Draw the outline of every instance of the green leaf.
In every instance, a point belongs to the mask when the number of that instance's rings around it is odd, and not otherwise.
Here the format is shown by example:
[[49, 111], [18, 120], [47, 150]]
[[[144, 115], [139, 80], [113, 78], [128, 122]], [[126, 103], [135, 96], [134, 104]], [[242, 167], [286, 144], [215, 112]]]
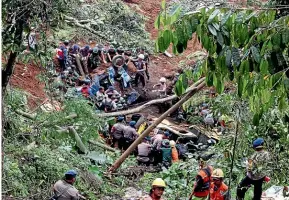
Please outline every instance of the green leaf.
[[170, 30], [165, 30], [163, 33], [164, 49], [166, 50], [169, 46], [172, 40], [172, 34]]
[[219, 24], [215, 23], [212, 24], [217, 31], [220, 31], [220, 27]]
[[242, 97], [244, 85], [243, 78], [244, 77], [240, 76], [238, 78], [238, 96], [241, 98]]
[[218, 32], [217, 35], [217, 41], [222, 47], [224, 44], [224, 39], [222, 34], [220, 33], [222, 32]]
[[161, 18], [160, 14], [159, 14], [156, 19], [154, 23], [155, 29], [159, 29], [160, 27], [160, 16]]
[[161, 7], [164, 11], [166, 8], [166, 0], [162, 0], [161, 5]]
[[220, 10], [218, 9], [214, 10], [213, 12], [209, 17], [207, 23], [210, 24], [213, 20], [220, 12]]
[[287, 28], [282, 34], [282, 40], [283, 44], [288, 46], [289, 44], [289, 29]]
[[269, 64], [267, 60], [263, 59], [262, 58], [260, 65], [260, 70], [261, 74], [265, 75], [268, 74], [268, 70]]
[[184, 90], [182, 80], [179, 79], [176, 84], [175, 87], [175, 92], [177, 96], [181, 96], [185, 91], [185, 88]]
[[178, 19], [182, 9], [181, 5], [177, 4], [177, 6], [176, 4], [170, 12], [171, 20], [171, 24], [172, 24], [178, 20], [176, 19]]
[[278, 105], [279, 110], [282, 112], [286, 110], [287, 106], [286, 101], [286, 97], [284, 93], [278, 100], [279, 100]]
[[228, 67], [232, 66], [231, 65], [232, 54], [230, 49], [228, 49], [226, 53], [226, 66]]
[[206, 78], [206, 82], [209, 87], [213, 86], [213, 82], [214, 78], [213, 76], [213, 72], [209, 71], [207, 74]]
[[165, 42], [163, 37], [162, 36], [158, 38], [158, 47], [160, 52], [164, 52], [166, 50], [165, 46]]
[[257, 113], [255, 113], [253, 117], [253, 125], [258, 126], [259, 124], [260, 119], [260, 115]]
[[247, 60], [245, 60], [241, 63], [239, 71], [241, 75], [243, 75], [247, 73], [249, 73], [250, 68], [249, 65], [249, 61]]
[[258, 49], [254, 46], [253, 46], [249, 49], [251, 49], [252, 54], [255, 61], [255, 62], [260, 63], [261, 57]]
[[213, 27], [215, 26], [209, 25], [208, 24], [208, 28], [211, 33], [215, 36], [217, 36], [217, 32], [215, 28]]
[[218, 83], [217, 81], [217, 84], [216, 89], [217, 93], [221, 94], [224, 90], [224, 82], [221, 78], [220, 76]]
[[233, 63], [235, 66], [239, 66], [241, 60], [240, 56], [239, 51], [237, 48], [233, 47], [232, 48], [232, 57]]
[[221, 26], [223, 26], [227, 21], [231, 15], [232, 13], [231, 9], [230, 11], [225, 14], [222, 18], [221, 22]]

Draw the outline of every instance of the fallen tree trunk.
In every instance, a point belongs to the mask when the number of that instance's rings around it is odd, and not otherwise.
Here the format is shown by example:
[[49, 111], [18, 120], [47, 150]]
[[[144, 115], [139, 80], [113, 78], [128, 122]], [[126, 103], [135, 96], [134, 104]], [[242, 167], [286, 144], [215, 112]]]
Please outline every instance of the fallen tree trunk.
[[18, 109], [15, 110], [16, 113], [25, 117], [32, 120], [35, 120], [36, 116], [36, 114], [31, 114]]
[[75, 139], [77, 146], [80, 150], [82, 152], [86, 154], [88, 152], [86, 148], [81, 139], [76, 131], [73, 127], [69, 126], [68, 128], [69, 132], [74, 139]]
[[204, 78], [202, 78], [199, 83], [197, 87], [191, 88], [191, 90], [182, 97], [177, 103], [164, 113], [153, 123], [133, 142], [130, 146], [115, 162], [111, 167], [109, 170], [109, 172], [113, 172], [117, 169], [119, 168], [119, 167], [123, 162], [131, 153], [144, 138], [159, 124], [170, 114], [176, 110], [178, 108], [186, 101], [197, 92], [205, 86], [205, 82]]
[[106, 40], [106, 38], [103, 34], [102, 36], [101, 34], [90, 27], [86, 25], [80, 24], [84, 21], [79, 21], [76, 19], [72, 17], [65, 15], [64, 15], [66, 20], [68, 20], [68, 21], [76, 26], [87, 30], [101, 38], [101, 39]]
[[[102, 113], [96, 114], [96, 116], [101, 117], [113, 117], [121, 115], [126, 115], [136, 113], [141, 111], [150, 106], [155, 104], [162, 103], [173, 100], [178, 98], [178, 96], [177, 95], [173, 95], [164, 98], [152, 100], [138, 107], [127, 110], [119, 111], [118, 112]], [[206, 79], [204, 78], [203, 78], [199, 80], [190, 87], [187, 89], [186, 93], [188, 93], [194, 89]]]
[[113, 148], [101, 143], [91, 140], [89, 140], [89, 144], [90, 143], [97, 146], [105, 149], [113, 152], [116, 152], [116, 149]]

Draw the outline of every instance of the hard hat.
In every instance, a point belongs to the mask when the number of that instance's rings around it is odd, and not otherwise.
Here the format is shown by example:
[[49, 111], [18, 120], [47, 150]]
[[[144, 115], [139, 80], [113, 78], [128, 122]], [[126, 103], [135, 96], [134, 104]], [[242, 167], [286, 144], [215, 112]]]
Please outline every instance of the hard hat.
[[88, 44], [87, 46], [86, 44], [85, 49], [89, 49], [90, 48]]
[[160, 82], [165, 83], [166, 82], [166, 78], [165, 77], [161, 77], [159, 81]]
[[159, 178], [157, 178], [153, 181], [152, 186], [162, 187], [166, 187], [166, 185], [163, 179]]
[[98, 52], [98, 48], [96, 47], [93, 48], [93, 53], [97, 53]]
[[136, 121], [130, 121], [129, 124], [132, 128], [133, 127], [136, 125]]
[[109, 86], [108, 89], [109, 90], [114, 90], [114, 87], [113, 86]]
[[167, 147], [171, 146], [170, 145], [170, 141], [167, 139], [166, 139], [162, 141], [162, 146]]
[[256, 138], [258, 139], [254, 140], [253, 144], [253, 148], [262, 148], [264, 143], [264, 139], [262, 138]]
[[164, 134], [166, 137], [169, 137], [170, 135], [169, 131], [165, 131]]
[[75, 177], [77, 174], [78, 173], [74, 170], [69, 170], [64, 174], [66, 175], [70, 175]]
[[139, 54], [138, 57], [138, 58], [143, 59], [144, 59], [144, 55], [143, 54]]
[[65, 45], [68, 45], [69, 43], [68, 39], [67, 41], [66, 39], [64, 42]]
[[215, 169], [212, 174], [212, 178], [223, 178], [224, 176], [224, 174], [222, 170], [218, 168], [219, 169]]
[[122, 116], [118, 116], [117, 120], [120, 121], [124, 120], [124, 117]]
[[175, 143], [176, 144], [174, 140], [170, 140], [170, 145], [171, 147], [175, 147]]

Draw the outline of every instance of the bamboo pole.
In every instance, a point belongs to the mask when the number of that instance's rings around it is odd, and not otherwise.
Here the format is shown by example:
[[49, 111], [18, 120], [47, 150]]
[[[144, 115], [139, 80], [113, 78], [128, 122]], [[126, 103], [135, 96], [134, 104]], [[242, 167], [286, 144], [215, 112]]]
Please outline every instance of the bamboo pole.
[[113, 172], [118, 169], [123, 162], [131, 153], [144, 138], [159, 124], [170, 114], [176, 110], [178, 108], [186, 101], [197, 92], [205, 86], [205, 82], [204, 78], [202, 78], [197, 87], [191, 88], [191, 90], [182, 97], [177, 103], [164, 113], [153, 123], [133, 142], [130, 146], [114, 163], [109, 170], [109, 172]]

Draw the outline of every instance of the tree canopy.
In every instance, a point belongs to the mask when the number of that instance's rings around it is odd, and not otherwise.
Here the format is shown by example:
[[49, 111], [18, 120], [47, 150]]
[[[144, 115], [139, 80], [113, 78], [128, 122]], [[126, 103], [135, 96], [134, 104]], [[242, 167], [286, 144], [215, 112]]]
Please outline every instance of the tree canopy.
[[189, 71], [183, 75], [176, 87], [176, 92], [180, 95], [188, 85], [188, 79], [205, 75], [208, 86], [215, 86], [218, 93], [222, 93], [224, 89], [225, 81], [232, 81], [237, 84], [237, 90], [239, 97], [248, 99], [250, 103], [250, 108], [254, 115], [254, 124], [257, 125], [264, 112], [274, 105], [278, 105], [280, 112], [284, 111], [288, 107], [289, 75], [288, 55], [289, 53], [289, 16], [277, 17], [277, 10], [273, 9], [256, 10], [246, 9], [239, 9], [231, 10], [227, 8], [202, 8], [198, 11], [181, 14], [182, 7], [177, 5], [171, 9], [166, 9], [165, 1], [162, 2], [162, 11], [157, 18], [154, 25], [159, 29], [159, 34], [155, 46], [157, 51], [164, 51], [172, 44], [174, 54], [182, 53], [187, 47], [188, 41], [192, 39], [192, 34], [196, 33], [200, 42], [206, 51], [206, 55], [201, 66], [195, 67], [193, 71]]

